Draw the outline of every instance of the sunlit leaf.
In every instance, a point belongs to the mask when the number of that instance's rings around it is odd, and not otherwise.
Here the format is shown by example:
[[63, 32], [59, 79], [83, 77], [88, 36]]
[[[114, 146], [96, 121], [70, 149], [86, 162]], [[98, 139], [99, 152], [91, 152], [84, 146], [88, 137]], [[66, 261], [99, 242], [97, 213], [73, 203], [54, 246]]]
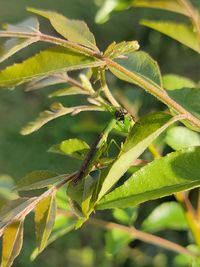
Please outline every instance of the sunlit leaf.
[[154, 21], [142, 20], [141, 23], [143, 25], [158, 31], [169, 36], [174, 39], [183, 44], [196, 51], [200, 53], [200, 49], [199, 42], [197, 36], [197, 35], [193, 30], [192, 26], [188, 26], [187, 24], [175, 22], [167, 21]]
[[40, 201], [37, 205], [35, 209], [35, 218], [36, 236], [38, 244], [38, 249], [40, 253], [45, 247], [54, 225], [56, 214], [56, 205], [55, 196], [53, 193], [52, 195], [45, 198]]
[[166, 134], [165, 141], [169, 146], [175, 150], [179, 150], [183, 148], [186, 148], [192, 146], [200, 146], [200, 135], [197, 133], [185, 127], [179, 126], [174, 127], [169, 129], [168, 130]]
[[1, 267], [10, 267], [12, 264], [14, 260], [19, 254], [21, 250], [23, 242], [23, 221], [16, 221], [8, 226], [4, 231], [2, 245], [2, 258]]
[[[155, 85], [159, 85], [159, 87], [162, 83], [160, 70], [156, 61], [153, 60], [147, 53], [140, 51], [136, 52], [134, 52], [128, 55], [128, 59], [122, 59], [114, 60], [118, 63], [130, 71], [134, 73], [140, 77]], [[113, 74], [117, 76], [119, 79], [124, 80], [131, 83], [137, 84], [137, 82], [131, 79], [114, 68], [110, 67], [109, 68]]]
[[[46, 244], [46, 247], [53, 243], [54, 242], [59, 238], [60, 238], [73, 230], [75, 226], [75, 224], [74, 220], [69, 219], [64, 215], [57, 215], [56, 217], [55, 224], [53, 228], [52, 232]], [[34, 261], [39, 254], [38, 248], [37, 248], [32, 252], [30, 257], [31, 261]]]
[[73, 20], [69, 19], [58, 13], [57, 12], [40, 10], [32, 8], [28, 8], [28, 10], [32, 12], [42, 16], [48, 19], [57, 32], [70, 41], [80, 44], [98, 51], [98, 49], [96, 46], [96, 44], [94, 36], [90, 31], [87, 25], [84, 21], [77, 20]]
[[58, 103], [53, 103], [53, 105], [51, 105], [51, 110], [47, 110], [40, 113], [38, 118], [36, 118], [36, 120], [29, 123], [28, 124], [28, 125], [23, 128], [22, 127], [21, 133], [22, 135], [26, 135], [38, 130], [39, 129], [48, 122], [54, 119], [67, 114], [71, 113], [73, 110], [73, 108], [70, 108], [62, 106], [62, 104]]
[[188, 190], [200, 186], [200, 167], [199, 163], [200, 157], [200, 147], [193, 147], [180, 151], [171, 153], [161, 159], [155, 160], [151, 163], [142, 168], [131, 176], [123, 185], [117, 188], [103, 198], [98, 205], [96, 209], [107, 209], [116, 207], [121, 208], [132, 206], [139, 204], [143, 202], [173, 194], [176, 192], [181, 191]]
[[85, 157], [86, 153], [89, 149], [90, 148], [88, 144], [84, 141], [80, 139], [74, 138], [72, 139], [68, 139], [63, 141], [59, 144], [53, 146], [47, 151], [51, 152], [66, 155], [70, 156], [75, 158], [82, 159]]
[[198, 85], [196, 83], [188, 78], [173, 74], [167, 74], [162, 77], [163, 85], [164, 88], [168, 90], [173, 90], [185, 88], [194, 88]]
[[32, 80], [32, 79], [42, 77], [53, 74], [66, 71], [75, 70], [101, 65], [100, 60], [98, 62], [91, 58], [68, 49], [60, 46], [57, 46], [40, 52], [34, 56], [27, 59], [22, 62], [8, 67], [0, 72], [0, 87], [13, 87], [25, 82]]
[[15, 190], [21, 191], [25, 191], [38, 189], [43, 188], [54, 185], [59, 182], [67, 178], [67, 174], [62, 175], [58, 175], [57, 173], [49, 171], [44, 170], [40, 170], [38, 171], [34, 171], [28, 174], [17, 182], [16, 185]]
[[132, 6], [137, 7], [143, 7], [150, 8], [161, 9], [170, 11], [182, 14], [187, 15], [187, 13], [183, 7], [177, 2], [179, 1], [171, 0], [133, 0], [132, 5]]
[[[22, 215], [23, 211], [29, 207], [34, 201], [36, 198], [34, 197], [32, 198], [21, 198], [7, 202], [0, 210], [0, 229], [6, 226], [14, 220], [16, 220]], [[2, 233], [0, 230], [0, 237]]]
[[98, 11], [95, 17], [95, 22], [98, 23], [105, 23], [109, 18], [111, 12], [115, 9], [117, 5], [117, 1], [115, 0], [105, 0], [104, 3]]
[[125, 41], [118, 43], [114, 42], [109, 45], [104, 53], [105, 57], [108, 57], [112, 59], [116, 58], [122, 55], [126, 55], [131, 53], [139, 49], [139, 45], [137, 41], [132, 41], [126, 42]]
[[115, 161], [108, 170], [103, 173], [101, 179], [103, 180], [98, 197], [100, 200], [124, 174], [133, 163], [145, 150], [163, 131], [177, 120], [177, 118], [172, 118], [170, 115], [160, 112], [152, 114], [149, 114], [140, 119], [133, 127], [126, 140], [119, 155]]
[[166, 202], [156, 207], [144, 221], [143, 220], [142, 226], [142, 230], [153, 232], [151, 231], [156, 231], [168, 229], [179, 230], [186, 230], [188, 227], [187, 221], [182, 207], [179, 203], [175, 202]]
[[81, 89], [78, 87], [72, 86], [74, 87], [63, 88], [55, 91], [50, 94], [49, 95], [50, 98], [53, 97], [65, 96], [72, 95], [87, 95], [90, 93], [86, 91]]

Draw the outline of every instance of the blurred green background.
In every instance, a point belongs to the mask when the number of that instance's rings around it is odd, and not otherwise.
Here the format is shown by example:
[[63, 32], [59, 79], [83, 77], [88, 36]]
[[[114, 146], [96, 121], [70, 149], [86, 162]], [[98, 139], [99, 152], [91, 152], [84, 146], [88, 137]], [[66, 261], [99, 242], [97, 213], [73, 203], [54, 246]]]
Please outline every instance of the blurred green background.
[[[8, 174], [16, 180], [33, 170], [48, 169], [63, 173], [70, 172], [77, 169], [80, 163], [56, 154], [46, 153], [50, 146], [70, 137], [78, 137], [90, 142], [96, 134], [94, 130], [100, 131], [107, 120], [107, 116], [100, 114], [81, 114], [75, 117], [63, 117], [51, 122], [32, 135], [24, 136], [19, 135], [20, 129], [29, 121], [34, 119], [39, 112], [47, 108], [52, 102], [47, 96], [48, 88], [26, 94], [22, 87], [12, 91], [0, 90], [0, 174]], [[188, 49], [167, 37], [139, 25], [139, 20], [144, 18], [153, 19], [165, 19], [186, 20], [182, 16], [160, 11], [145, 9], [131, 9], [120, 12], [114, 12], [109, 21], [101, 25], [95, 24], [94, 18], [98, 8], [93, 0], [56, 0], [41, 1], [25, 0], [0, 0], [0, 24], [7, 23], [16, 23], [32, 15], [24, 9], [28, 6], [58, 11], [70, 18], [85, 20], [96, 37], [97, 43], [100, 49], [104, 50], [111, 41], [138, 40], [142, 50], [150, 53], [153, 58], [157, 60], [163, 73], [173, 73], [187, 76], [195, 81], [199, 80], [200, 63], [196, 53]], [[20, 267], [40, 266], [57, 267], [71, 266], [76, 267], [86, 267], [95, 266], [99, 267], [122, 266], [126, 267], [133, 266], [140, 267], [159, 266], [181, 266], [172, 263], [174, 254], [169, 252], [165, 252], [161, 249], [135, 242], [116, 257], [108, 256], [105, 251], [105, 239], [102, 230], [94, 229], [89, 226], [84, 226], [82, 231], [69, 234], [52, 245], [34, 262], [29, 262], [29, 255], [35, 243], [33, 231], [28, 229], [33, 229], [32, 218], [28, 218], [26, 226], [25, 242], [22, 253], [13, 266]], [[134, 108], [139, 110], [139, 114], [165, 107], [140, 89], [131, 90], [131, 86], [115, 80], [113, 76], [109, 76], [110, 82], [115, 89], [120, 88], [120, 92], [132, 102]], [[39, 44], [34, 44], [5, 62], [0, 69], [14, 62], [19, 62], [28, 56], [35, 53], [38, 49], [44, 47]], [[183, 243], [187, 240], [185, 235], [167, 231], [161, 234], [169, 238], [179, 240]], [[70, 106], [80, 102], [83, 98], [71, 97], [58, 99], [65, 104]], [[49, 30], [49, 24], [42, 18], [41, 25], [43, 30]], [[156, 202], [142, 208], [147, 214], [154, 206]], [[110, 218], [110, 214], [104, 213], [105, 219]], [[88, 126], [93, 126], [89, 133]], [[101, 4], [101, 0], [96, 2]]]

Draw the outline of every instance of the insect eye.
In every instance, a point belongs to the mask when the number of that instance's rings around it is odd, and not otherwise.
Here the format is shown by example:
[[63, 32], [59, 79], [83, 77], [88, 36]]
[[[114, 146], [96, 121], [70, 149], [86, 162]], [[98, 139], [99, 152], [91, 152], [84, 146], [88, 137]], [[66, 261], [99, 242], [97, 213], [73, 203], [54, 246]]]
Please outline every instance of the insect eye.
[[117, 120], [122, 121], [124, 120], [125, 115], [129, 114], [128, 113], [125, 109], [119, 109], [115, 111], [115, 118], [116, 116]]

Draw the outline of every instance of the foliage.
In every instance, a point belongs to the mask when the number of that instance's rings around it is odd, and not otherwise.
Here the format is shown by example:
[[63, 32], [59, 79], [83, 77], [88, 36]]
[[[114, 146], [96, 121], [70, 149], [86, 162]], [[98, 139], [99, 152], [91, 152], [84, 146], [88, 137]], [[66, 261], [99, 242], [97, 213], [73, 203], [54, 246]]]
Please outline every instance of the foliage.
[[[134, 238], [184, 254], [192, 260], [198, 261], [200, 244], [199, 223], [196, 218], [200, 213], [199, 209], [194, 211], [186, 193], [178, 191], [193, 189], [200, 186], [200, 151], [199, 147], [200, 115], [200, 92], [197, 83], [187, 78], [172, 74], [163, 76], [156, 61], [143, 51], [138, 51], [139, 45], [137, 41], [111, 43], [102, 53], [97, 46], [94, 35], [83, 21], [69, 19], [56, 12], [28, 8], [28, 10], [47, 19], [53, 28], [59, 35], [50, 35], [42, 33], [37, 18], [32, 18], [16, 25], [8, 25], [0, 33], [0, 37], [10, 38], [3, 44], [0, 53], [0, 62], [4, 61], [22, 49], [39, 41], [51, 44], [50, 48], [45, 49], [23, 61], [6, 67], [0, 71], [0, 88], [14, 89], [22, 85], [28, 92], [53, 85], [64, 85], [63, 88], [51, 92], [50, 97], [82, 95], [84, 99], [84, 105], [66, 107], [60, 102], [51, 103], [50, 110], [46, 110], [21, 130], [22, 135], [26, 135], [38, 130], [48, 122], [61, 116], [74, 115], [87, 111], [103, 112], [111, 118], [90, 147], [83, 139], [71, 138], [51, 147], [49, 152], [82, 160], [81, 168], [74, 173], [62, 174], [46, 170], [30, 172], [11, 189], [9, 182], [11, 178], [3, 176], [0, 194], [0, 235], [2, 235], [2, 258], [1, 267], [10, 267], [22, 248], [24, 218], [34, 210], [37, 245], [31, 257], [33, 259], [59, 237], [86, 223], [106, 228], [106, 246], [108, 254], [115, 255]], [[113, 9], [122, 10], [131, 6], [163, 9], [176, 12], [191, 18], [193, 29], [190, 25], [167, 22], [142, 21], [141, 24], [166, 34], [198, 53], [200, 45], [200, 24], [198, 11], [187, 1], [151, 1], [113, 1], [107, 0], [97, 15], [96, 22], [104, 22]], [[166, 111], [153, 112], [136, 119], [134, 115], [114, 97], [107, 82], [108, 71], [121, 80], [143, 89], [165, 104]], [[148, 233], [137, 230], [134, 226], [137, 214], [133, 206], [150, 200], [172, 195], [176, 196], [177, 202], [167, 202], [157, 207], [143, 222], [141, 227], [143, 231], [157, 231], [165, 229], [190, 230], [198, 249], [194, 252], [177, 244]], [[90, 216], [95, 210], [113, 209], [113, 216], [118, 223], [110, 223]], [[166, 144], [177, 151], [161, 155], [155, 144], [157, 140], [164, 132], [163, 145]], [[110, 137], [113, 132], [124, 137], [123, 143], [118, 144], [116, 139], [110, 141]], [[146, 160], [144, 153], [147, 149], [154, 156]], [[111, 151], [111, 146], [114, 141], [119, 151]], [[67, 193], [67, 199], [63, 200], [63, 188]], [[5, 191], [11, 191], [10, 198], [5, 197]], [[184, 126], [175, 125], [182, 122]]]

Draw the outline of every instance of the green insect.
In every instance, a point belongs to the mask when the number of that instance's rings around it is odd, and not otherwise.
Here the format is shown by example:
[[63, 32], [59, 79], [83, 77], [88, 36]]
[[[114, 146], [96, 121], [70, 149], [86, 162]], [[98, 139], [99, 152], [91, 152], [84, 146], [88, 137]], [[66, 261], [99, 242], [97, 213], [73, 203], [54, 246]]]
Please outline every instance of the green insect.
[[130, 129], [134, 123], [134, 120], [132, 116], [125, 110], [121, 108], [113, 108], [109, 107], [110, 111], [114, 116], [114, 117], [108, 124], [105, 128], [97, 137], [95, 141], [92, 145], [81, 166], [81, 167], [73, 181], [74, 184], [76, 184], [81, 180], [87, 176], [92, 170], [95, 162], [99, 161], [98, 160], [102, 155], [104, 151], [103, 147], [104, 148], [106, 144], [109, 133], [114, 129], [115, 129], [122, 132], [128, 133]]

